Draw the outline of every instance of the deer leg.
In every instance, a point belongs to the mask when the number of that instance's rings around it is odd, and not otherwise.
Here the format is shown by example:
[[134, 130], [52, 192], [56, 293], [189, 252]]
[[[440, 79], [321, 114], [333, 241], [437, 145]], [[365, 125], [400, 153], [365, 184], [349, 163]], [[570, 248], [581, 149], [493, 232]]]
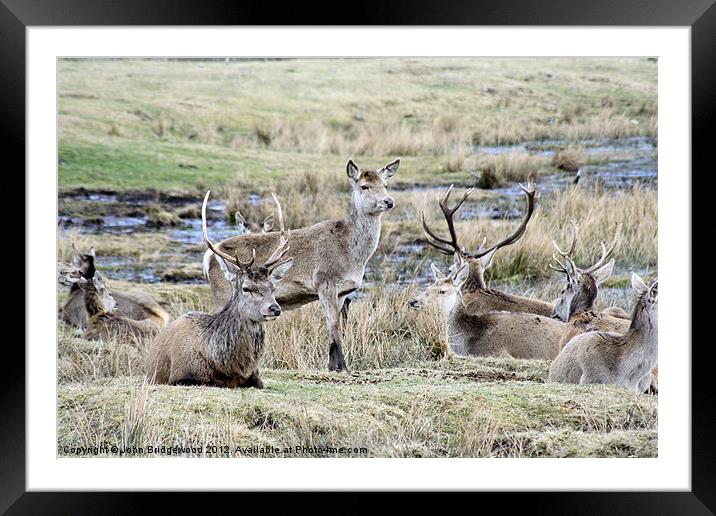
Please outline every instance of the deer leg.
[[341, 326], [340, 307], [338, 300], [337, 289], [335, 284], [323, 284], [318, 289], [319, 300], [324, 309], [330, 341], [329, 359], [328, 366], [329, 371], [342, 371], [347, 370], [342, 349], [342, 339]]
[[264, 385], [259, 375], [258, 369], [256, 369], [246, 381], [241, 387], [253, 387], [259, 389], [263, 389]]
[[[341, 315], [341, 319], [343, 324], [345, 324], [347, 320], [348, 316], [349, 306], [351, 302], [351, 299], [347, 296], [345, 296], [342, 302]], [[340, 304], [340, 299], [339, 302]]]

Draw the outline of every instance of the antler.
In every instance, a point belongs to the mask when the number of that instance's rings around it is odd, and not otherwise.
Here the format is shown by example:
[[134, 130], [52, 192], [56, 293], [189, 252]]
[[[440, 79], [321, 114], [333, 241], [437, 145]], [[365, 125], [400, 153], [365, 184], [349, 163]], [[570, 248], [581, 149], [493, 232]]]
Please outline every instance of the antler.
[[487, 249], [483, 249], [482, 244], [477, 251], [470, 253], [463, 250], [463, 255], [473, 258], [479, 258], [486, 255], [495, 250], [508, 245], [511, 245], [522, 237], [526, 230], [527, 225], [533, 214], [535, 204], [536, 192], [535, 186], [529, 182], [526, 188], [520, 184], [520, 188], [523, 190], [527, 197], [527, 212], [524, 220], [512, 235]]
[[285, 230], [281, 206], [276, 194], [272, 192], [272, 196], [277, 207], [277, 211], [280, 230], [280, 233], [278, 246], [272, 254], [266, 261], [263, 266], [267, 269], [271, 270], [272, 268], [276, 267], [289, 250], [288, 241]]
[[451, 255], [455, 253], [462, 254], [463, 252], [458, 244], [458, 240], [454, 226], [454, 222], [453, 218], [455, 213], [461, 206], [475, 188], [470, 188], [465, 192], [459, 202], [452, 208], [448, 207], [448, 202], [452, 189], [454, 185], [451, 185], [439, 203], [441, 209], [446, 220], [451, 239], [450, 241], [437, 235], [429, 228], [425, 220], [424, 212], [421, 212], [422, 225], [427, 237], [428, 243], [444, 254]]
[[571, 220], [570, 223], [573, 229], [573, 236], [571, 244], [568, 250], [566, 251], [561, 250], [554, 239], [552, 239], [552, 243], [555, 248], [560, 255], [566, 258], [572, 256], [575, 249], [578, 238], [579, 226], [577, 221]]
[[[601, 257], [596, 263], [589, 267], [584, 269], [580, 268], [576, 265], [572, 256], [578, 239], [578, 235], [579, 227], [577, 222], [571, 221], [573, 229], [573, 237], [572, 242], [568, 250], [563, 252], [553, 239], [552, 244], [560, 255], [571, 264], [573, 270], [581, 274], [588, 274], [593, 272], [604, 264], [607, 259], [615, 249], [619, 240], [621, 225], [617, 226], [613, 242], [607, 250], [604, 242], [600, 242], [601, 252]], [[566, 265], [559, 260], [556, 255], [552, 254], [553, 261], [557, 263], [559, 267], [555, 267], [550, 262], [549, 267], [559, 272], [568, 273]]]
[[589, 273], [593, 272], [604, 264], [607, 259], [612, 253], [616, 247], [618, 243], [620, 235], [621, 225], [617, 225], [614, 238], [608, 250], [605, 246], [604, 242], [600, 242], [601, 250], [602, 251], [600, 259], [593, 265], [586, 269], [580, 270], [580, 272], [585, 273]]

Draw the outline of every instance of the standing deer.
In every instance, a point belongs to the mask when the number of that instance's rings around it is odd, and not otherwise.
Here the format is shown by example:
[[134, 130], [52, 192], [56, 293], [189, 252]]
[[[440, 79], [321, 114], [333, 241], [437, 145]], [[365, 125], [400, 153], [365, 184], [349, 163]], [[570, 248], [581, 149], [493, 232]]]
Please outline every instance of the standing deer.
[[[341, 311], [347, 296], [361, 287], [366, 264], [376, 250], [380, 236], [382, 214], [394, 207], [394, 200], [387, 193], [387, 182], [397, 171], [401, 160], [397, 159], [378, 170], [359, 169], [351, 159], [347, 163], [346, 172], [352, 188], [351, 204], [346, 219], [322, 221], [309, 227], [292, 230], [288, 238], [296, 264], [276, 289], [276, 300], [286, 310], [291, 310], [317, 300], [321, 303], [325, 314], [330, 342], [328, 368], [332, 371], [347, 370], [342, 348]], [[275, 233], [241, 235], [228, 238], [219, 243], [215, 248], [226, 254], [246, 254], [251, 248], [255, 248], [259, 259], [267, 256], [276, 244], [278, 237]], [[231, 286], [222, 273], [215, 256], [208, 259], [208, 275], [212, 290], [214, 311], [220, 310], [231, 297]]]
[[81, 294], [87, 316], [83, 337], [90, 340], [107, 340], [113, 336], [124, 337], [128, 336], [138, 339], [147, 338], [157, 334], [160, 328], [156, 321], [151, 319], [135, 320], [116, 314], [117, 303], [112, 293], [106, 286], [100, 272], [95, 271], [89, 279], [85, 275], [82, 269], [66, 264], [59, 264], [58, 275], [61, 283], [76, 286]]
[[554, 382], [589, 384], [616, 384], [637, 392], [647, 391], [652, 378], [651, 370], [657, 365], [658, 339], [658, 282], [656, 278], [648, 287], [637, 274], [632, 273], [632, 286], [638, 293], [629, 328], [625, 333], [597, 331], [583, 333], [570, 340], [551, 364], [549, 372], [549, 381]]
[[464, 285], [470, 274], [467, 264], [462, 264], [460, 268], [445, 275], [434, 264], [430, 264], [436, 280], [425, 292], [410, 301], [409, 306], [414, 309], [419, 309], [429, 303], [438, 303], [442, 309], [447, 321], [448, 342], [452, 352], [462, 355], [495, 356], [552, 360], [559, 352], [559, 342], [568, 325], [552, 318], [530, 313], [498, 311], [482, 311], [474, 312], [465, 300]]
[[466, 269], [466, 276], [461, 288], [461, 294], [467, 310], [474, 315], [487, 312], [498, 311], [522, 312], [551, 317], [554, 308], [553, 304], [541, 300], [514, 295], [487, 287], [484, 278], [484, 272], [491, 266], [495, 253], [501, 248], [515, 243], [523, 236], [534, 211], [536, 193], [534, 187], [528, 184], [527, 188], [520, 186], [527, 196], [527, 211], [523, 221], [513, 234], [489, 248], [484, 248], [484, 242], [477, 251], [469, 252], [459, 245], [458, 238], [454, 225], [454, 215], [474, 189], [468, 189], [453, 208], [449, 207], [448, 202], [452, 189], [452, 185], [440, 201], [439, 205], [446, 221], [450, 237], [449, 239], [441, 237], [431, 230], [426, 223], [424, 213], [420, 215], [428, 243], [444, 254], [454, 257], [454, 262], [450, 269], [453, 273], [464, 265]]
[[175, 385], [208, 385], [222, 387], [249, 387], [264, 388], [258, 370], [259, 361], [263, 353], [265, 336], [263, 323], [278, 317], [283, 312], [274, 295], [276, 285], [285, 278], [293, 263], [293, 258], [283, 258], [289, 249], [279, 204], [278, 218], [281, 229], [278, 241], [271, 255], [256, 269], [252, 268], [256, 258], [256, 249], [251, 250], [251, 259], [245, 262], [240, 259], [238, 250], [231, 255], [221, 250], [209, 240], [206, 219], [206, 207], [210, 193], [206, 193], [202, 209], [202, 222], [205, 243], [214, 254], [214, 259], [232, 288], [232, 294], [220, 311], [213, 313], [191, 312], [173, 321], [161, 332], [150, 346], [145, 363], [147, 378], [150, 382]]
[[[111, 290], [116, 306], [115, 311], [116, 315], [136, 320], [152, 320], [160, 327], [165, 327], [170, 318], [169, 314], [150, 296], [141, 290], [136, 289], [129, 291]], [[78, 281], [70, 282], [70, 293], [60, 312], [61, 321], [83, 329], [87, 326], [88, 315], [81, 285]], [[74, 265], [80, 275], [90, 283], [96, 272], [96, 254], [93, 246], [87, 253], [78, 250], [73, 241], [72, 246], [75, 254]], [[110, 292], [107, 288], [103, 292]]]

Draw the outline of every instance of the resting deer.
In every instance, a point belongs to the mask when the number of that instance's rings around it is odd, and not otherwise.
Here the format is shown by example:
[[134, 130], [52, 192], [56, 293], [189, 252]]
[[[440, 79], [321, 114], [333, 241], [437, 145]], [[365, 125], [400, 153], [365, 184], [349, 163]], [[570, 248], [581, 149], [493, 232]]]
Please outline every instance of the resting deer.
[[527, 197], [528, 205], [526, 217], [515, 232], [509, 237], [487, 249], [482, 247], [473, 253], [468, 253], [459, 244], [453, 221], [454, 215], [473, 189], [467, 191], [455, 207], [449, 208], [448, 202], [452, 187], [446, 193], [439, 203], [447, 223], [450, 236], [449, 240], [436, 235], [427, 225], [423, 214], [422, 222], [430, 244], [443, 253], [455, 256], [456, 262], [446, 276], [435, 265], [431, 265], [435, 281], [427, 290], [409, 302], [410, 307], [417, 309], [428, 303], [439, 303], [447, 319], [448, 339], [451, 350], [459, 354], [491, 356], [511, 356], [517, 358], [528, 358], [553, 359], [559, 351], [559, 341], [567, 325], [550, 317], [554, 305], [545, 302], [513, 295], [486, 288], [483, 273], [490, 265], [497, 250], [518, 240], [524, 233], [534, 210], [535, 190], [529, 186], [523, 189]]
[[[623, 309], [614, 306], [601, 312], [594, 311], [599, 285], [611, 276], [614, 266], [614, 259], [605, 262], [613, 252], [619, 240], [619, 229], [618, 227], [611, 246], [607, 249], [602, 241], [601, 246], [601, 255], [598, 261], [586, 268], [579, 268], [572, 257], [578, 238], [579, 227], [572, 221], [573, 239], [568, 249], [564, 252], [553, 239], [553, 245], [564, 260], [563, 262], [553, 255], [554, 264], [550, 264], [551, 268], [565, 275], [567, 283], [563, 289], [554, 309], [554, 317], [570, 324], [560, 342], [560, 349], [576, 336], [582, 333], [593, 331], [624, 333], [630, 326], [630, 316], [622, 317]], [[652, 391], [658, 392], [658, 368], [653, 370], [653, 380], [650, 387]]]
[[206, 218], [206, 206], [211, 192], [207, 192], [202, 208], [202, 223], [205, 243], [214, 254], [213, 258], [231, 286], [232, 294], [220, 311], [213, 313], [191, 312], [173, 321], [161, 332], [150, 346], [145, 363], [147, 379], [154, 383], [177, 385], [206, 385], [231, 388], [238, 387], [264, 388], [258, 370], [259, 361], [263, 353], [265, 337], [263, 323], [278, 317], [283, 312], [274, 295], [276, 285], [285, 278], [293, 263], [293, 258], [283, 258], [289, 249], [279, 204], [278, 218], [281, 229], [277, 244], [269, 257], [257, 268], [253, 268], [257, 253], [253, 248], [251, 252], [251, 259], [245, 262], [239, 258], [239, 251], [235, 250], [233, 255], [223, 251], [209, 240]]
[[135, 320], [116, 314], [117, 303], [112, 293], [106, 286], [100, 272], [94, 271], [91, 278], [87, 278], [81, 269], [67, 264], [61, 264], [57, 271], [61, 283], [76, 286], [81, 294], [87, 316], [83, 337], [90, 340], [108, 340], [111, 336], [120, 337], [148, 338], [157, 334], [161, 327], [152, 319]]
[[[330, 341], [328, 369], [332, 371], [347, 369], [342, 348], [341, 311], [346, 297], [361, 286], [366, 264], [376, 250], [380, 236], [382, 213], [394, 208], [394, 200], [387, 194], [387, 182], [397, 171], [401, 160], [397, 159], [378, 170], [359, 169], [351, 159], [347, 163], [346, 172], [352, 188], [351, 204], [347, 217], [342, 220], [327, 220], [308, 227], [292, 230], [288, 238], [292, 251], [297, 263], [288, 273], [287, 278], [276, 287], [276, 300], [286, 310], [291, 310], [317, 300], [321, 303], [325, 314]], [[227, 238], [215, 247], [226, 254], [245, 254], [254, 247], [259, 258], [267, 256], [275, 246], [278, 239], [277, 233], [243, 235]], [[213, 311], [220, 310], [231, 297], [230, 283], [225, 278], [215, 257], [211, 257], [206, 265], [213, 295]]]
[[565, 323], [540, 315], [521, 312], [491, 311], [474, 313], [465, 301], [464, 286], [469, 277], [468, 264], [462, 264], [460, 268], [445, 275], [434, 264], [430, 264], [436, 281], [425, 292], [410, 301], [409, 306], [414, 309], [418, 309], [429, 303], [437, 303], [442, 309], [447, 321], [448, 343], [452, 352], [462, 355], [495, 356], [508, 356], [516, 358], [553, 359], [559, 352], [559, 342], [567, 327]]
[[551, 364], [549, 372], [549, 380], [553, 382], [588, 384], [616, 384], [637, 392], [643, 392], [648, 389], [652, 376], [651, 372], [657, 363], [658, 341], [658, 282], [656, 278], [648, 287], [637, 274], [632, 273], [632, 286], [638, 293], [629, 328], [623, 333], [596, 331], [581, 334], [570, 340]]
[[[136, 289], [129, 291], [113, 290], [111, 293], [114, 299], [116, 315], [122, 316], [136, 320], [151, 320], [161, 327], [165, 326], [170, 318], [169, 314], [150, 296], [141, 290]], [[84, 296], [79, 283], [76, 281], [71, 283], [69, 296], [60, 311], [61, 321], [76, 326], [82, 329], [86, 327], [88, 316], [85, 306]], [[74, 264], [80, 275], [89, 281], [94, 277], [96, 269], [96, 255], [94, 247], [90, 248], [89, 252], [85, 253], [79, 250], [73, 242], [72, 246], [75, 254]]]
[[562, 290], [554, 308], [552, 316], [561, 321], [569, 323], [569, 327], [562, 339], [561, 347], [578, 334], [594, 330], [618, 332], [625, 331], [629, 325], [629, 319], [613, 316], [614, 309], [608, 309], [599, 313], [595, 309], [599, 286], [611, 276], [616, 262], [612, 259], [606, 262], [616, 247], [619, 237], [619, 227], [610, 246], [607, 249], [602, 241], [601, 246], [601, 257], [592, 265], [583, 269], [576, 265], [572, 257], [578, 237], [578, 225], [572, 221], [573, 233], [573, 239], [569, 248], [564, 252], [553, 239], [552, 244], [565, 261], [563, 262], [553, 255], [554, 264], [550, 264], [550, 268], [564, 274], [566, 279], [566, 285]]
[[534, 211], [536, 194], [533, 185], [525, 188], [520, 185], [527, 197], [527, 212], [523, 221], [512, 235], [489, 248], [484, 248], [484, 239], [479, 249], [469, 252], [459, 245], [458, 238], [454, 225], [454, 215], [474, 189], [467, 190], [457, 204], [451, 209], [448, 204], [452, 186], [446, 192], [439, 204], [447, 224], [450, 238], [446, 239], [438, 235], [429, 228], [425, 220], [425, 215], [421, 214], [423, 228], [426, 234], [428, 243], [444, 254], [454, 257], [454, 263], [450, 268], [453, 273], [465, 264], [467, 276], [461, 287], [461, 295], [467, 310], [474, 315], [487, 312], [502, 311], [532, 313], [543, 316], [550, 317], [554, 308], [553, 304], [540, 300], [514, 295], [487, 287], [484, 278], [484, 272], [491, 266], [495, 253], [501, 248], [515, 243], [523, 236]]

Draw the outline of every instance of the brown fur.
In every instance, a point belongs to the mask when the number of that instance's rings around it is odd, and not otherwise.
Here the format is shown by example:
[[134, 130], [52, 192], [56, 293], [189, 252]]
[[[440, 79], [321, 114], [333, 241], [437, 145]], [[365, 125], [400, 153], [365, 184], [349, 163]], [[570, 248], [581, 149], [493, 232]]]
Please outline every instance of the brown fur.
[[[320, 301], [325, 313], [330, 342], [328, 370], [346, 370], [342, 349], [341, 312], [346, 296], [361, 287], [366, 263], [377, 249], [381, 225], [380, 218], [383, 212], [393, 208], [394, 202], [387, 194], [386, 182], [398, 169], [399, 159], [379, 170], [359, 170], [351, 160], [346, 170], [352, 186], [352, 203], [346, 219], [323, 221], [309, 227], [292, 230], [288, 238], [288, 244], [297, 263], [276, 289], [276, 300], [286, 310], [291, 310], [316, 300]], [[255, 247], [258, 262], [268, 256], [279, 238], [277, 233], [239, 235], [226, 239], [218, 244], [219, 250], [232, 255], [236, 253], [246, 259]], [[214, 312], [220, 310], [231, 297], [231, 286], [226, 280], [214, 256], [210, 256], [205, 265], [212, 290]]]
[[457, 307], [448, 318], [448, 337], [453, 351], [460, 354], [482, 356], [504, 356], [516, 358], [552, 360], [559, 352], [559, 340], [565, 330], [565, 324], [548, 317], [525, 313], [493, 312], [475, 315]]
[[482, 266], [479, 259], [465, 258], [468, 269], [467, 278], [461, 288], [465, 309], [470, 314], [477, 315], [484, 313], [497, 311], [518, 312], [530, 313], [546, 317], [551, 317], [554, 306], [553, 304], [542, 300], [515, 295], [489, 288], [485, 284]]
[[[170, 319], [169, 315], [151, 296], [140, 290], [136, 289], [128, 292], [115, 290], [111, 291], [118, 305], [113, 314], [138, 321], [148, 320], [160, 328], [166, 326]], [[85, 307], [84, 297], [80, 288], [75, 285], [70, 289], [70, 293], [60, 312], [60, 317], [63, 322], [85, 329], [87, 325], [88, 316]]]
[[145, 369], [148, 381], [154, 383], [176, 385], [204, 385], [233, 388], [238, 387], [264, 387], [257, 370], [264, 348], [264, 331], [262, 314], [267, 315], [264, 309], [280, 311], [273, 294], [274, 288], [269, 271], [262, 267], [255, 271], [237, 272], [233, 285], [232, 296], [221, 311], [214, 313], [189, 312], [167, 325], [150, 345], [145, 362]]
[[654, 378], [653, 370], [656, 366], [658, 337], [657, 318], [657, 286], [656, 281], [648, 288], [640, 280], [640, 291], [628, 329], [623, 333], [599, 331], [583, 333], [570, 340], [551, 364], [549, 374], [549, 381], [586, 384], [591, 383], [607, 383], [620, 385], [637, 392], [646, 392]]
[[113, 313], [108, 312], [105, 308], [103, 301], [93, 281], [89, 281], [81, 290], [85, 305], [85, 311], [88, 315], [84, 337], [90, 340], [107, 340], [111, 337], [128, 337], [136, 339], [142, 339], [151, 338], [159, 332], [160, 326], [153, 320], [147, 319], [138, 321]]

